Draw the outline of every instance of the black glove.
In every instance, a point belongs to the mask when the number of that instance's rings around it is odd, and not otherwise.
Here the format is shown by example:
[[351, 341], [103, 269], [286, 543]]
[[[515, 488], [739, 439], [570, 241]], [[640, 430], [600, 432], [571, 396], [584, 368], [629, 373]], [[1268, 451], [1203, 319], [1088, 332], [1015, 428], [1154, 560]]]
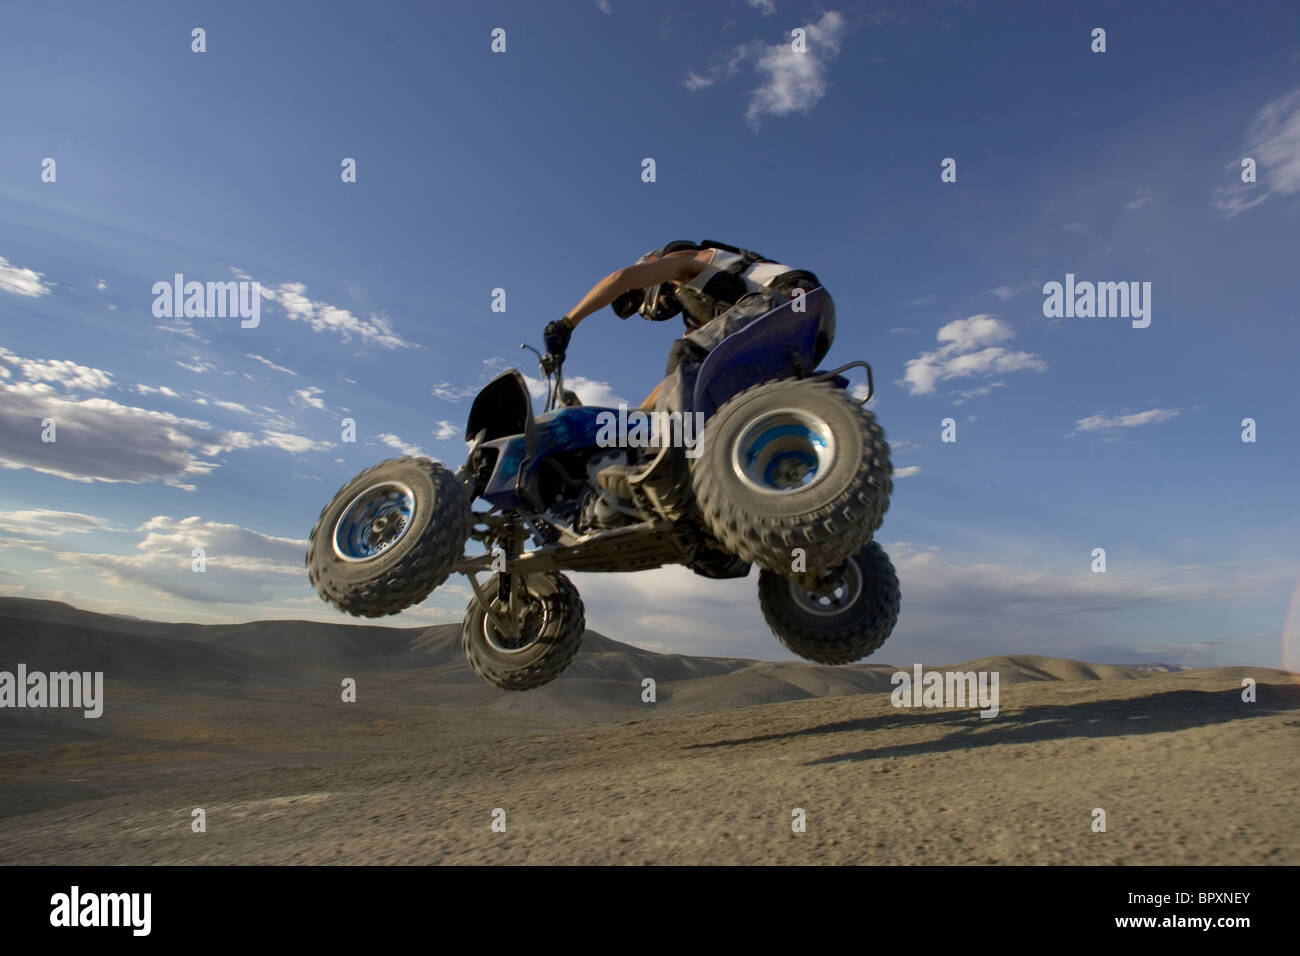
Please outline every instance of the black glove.
[[549, 323], [544, 330], [544, 343], [547, 353], [554, 355], [562, 361], [564, 357], [573, 331], [564, 320], [558, 320]]

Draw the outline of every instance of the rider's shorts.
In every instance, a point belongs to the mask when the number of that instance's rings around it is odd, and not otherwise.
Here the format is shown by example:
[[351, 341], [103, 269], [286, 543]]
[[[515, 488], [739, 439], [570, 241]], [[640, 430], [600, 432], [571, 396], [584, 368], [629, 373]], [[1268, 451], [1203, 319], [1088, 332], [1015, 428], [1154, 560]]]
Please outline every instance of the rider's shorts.
[[[759, 317], [785, 304], [788, 300], [788, 293], [770, 290], [745, 296], [730, 309], [694, 331], [675, 341], [669, 355], [667, 374], [656, 403], [655, 411], [684, 411], [692, 398], [699, 369], [705, 357], [726, 338], [748, 325]], [[833, 304], [828, 298], [823, 309], [833, 309]]]

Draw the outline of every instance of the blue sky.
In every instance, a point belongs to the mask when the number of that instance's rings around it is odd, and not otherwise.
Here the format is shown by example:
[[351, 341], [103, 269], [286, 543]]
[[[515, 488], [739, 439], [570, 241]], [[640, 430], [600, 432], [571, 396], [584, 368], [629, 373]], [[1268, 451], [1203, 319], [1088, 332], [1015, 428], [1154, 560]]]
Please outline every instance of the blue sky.
[[[839, 335], [828, 362], [869, 359], [900, 478], [880, 539], [895, 558], [904, 587], [904, 615], [881, 660], [944, 662], [1017, 651], [1098, 660], [1299, 665], [1293, 599], [1300, 577], [1295, 379], [1300, 195], [1300, 20], [1291, 4], [799, 4], [775, 0], [656, 4], [604, 2], [475, 4], [165, 3], [11, 6], [0, 38], [0, 74], [8, 91], [0, 173], [0, 591], [169, 620], [345, 619], [315, 599], [300, 565], [306, 534], [333, 491], [366, 466], [410, 448], [459, 465], [469, 395], [605, 274], [673, 238], [720, 238], [817, 273], [837, 299]], [[632, 576], [577, 576], [592, 628], [658, 650], [786, 659], [758, 613], [753, 581], [714, 582], [671, 568]], [[676, 326], [618, 320], [606, 310], [578, 330], [567, 367], [588, 402], [637, 401], [657, 382]], [[178, 273], [202, 282], [250, 277], [266, 294], [260, 321], [154, 318], [152, 287]], [[1151, 282], [1151, 326], [1137, 330], [1124, 318], [1044, 318], [1043, 283], [1081, 280]], [[468, 591], [454, 582], [392, 624], [459, 620]], [[340, 418], [357, 420], [357, 443], [340, 442]], [[192, 547], [208, 551], [208, 572], [189, 571]], [[58, 422], [58, 442], [40, 442], [41, 418]], [[1257, 160], [1257, 183], [1241, 183], [1241, 158]], [[943, 158], [957, 160], [957, 182], [940, 182]], [[1257, 420], [1257, 442], [1240, 441], [1244, 417]], [[191, 52], [192, 28], [206, 29], [206, 53]], [[957, 422], [957, 442], [940, 442], [941, 420]], [[343, 158], [356, 159], [357, 182], [340, 181]], [[807, 31], [807, 53], [790, 50], [794, 27]], [[1093, 27], [1106, 29], [1106, 53], [1091, 52]], [[1090, 571], [1096, 547], [1107, 549], [1107, 573]], [[506, 312], [491, 311], [492, 289], [506, 289]], [[507, 31], [504, 54], [489, 49], [496, 27]], [[56, 182], [41, 181], [44, 158], [56, 160]], [[642, 182], [643, 158], [655, 159], [656, 181]]]

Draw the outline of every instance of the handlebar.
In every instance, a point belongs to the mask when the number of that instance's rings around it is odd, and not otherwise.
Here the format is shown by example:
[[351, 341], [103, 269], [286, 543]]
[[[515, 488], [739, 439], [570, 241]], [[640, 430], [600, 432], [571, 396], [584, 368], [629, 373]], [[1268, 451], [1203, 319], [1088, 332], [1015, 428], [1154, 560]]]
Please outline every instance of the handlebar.
[[544, 354], [526, 343], [520, 343], [520, 349], [527, 349], [537, 355], [542, 377], [548, 381], [548, 394], [543, 413], [550, 412], [558, 406], [560, 398], [563, 394], [563, 382], [562, 371], [563, 359], [549, 353]]

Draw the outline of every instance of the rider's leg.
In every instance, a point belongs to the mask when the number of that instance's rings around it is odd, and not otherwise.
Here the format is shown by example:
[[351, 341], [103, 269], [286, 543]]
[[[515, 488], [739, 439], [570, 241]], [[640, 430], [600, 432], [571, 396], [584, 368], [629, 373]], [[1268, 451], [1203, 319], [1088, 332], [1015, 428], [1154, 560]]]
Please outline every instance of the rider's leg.
[[655, 406], [656, 401], [665, 382], [661, 380], [652, 391], [638, 407], [638, 410], [645, 411], [653, 411]]
[[[776, 303], [771, 292], [750, 296], [713, 321], [675, 341], [669, 353], [665, 378], [638, 407], [642, 411], [688, 412], [696, 376], [709, 352], [724, 339], [774, 307]], [[597, 474], [597, 484], [621, 498], [630, 498], [629, 479], [642, 471], [643, 463], [626, 465], [609, 465]]]

